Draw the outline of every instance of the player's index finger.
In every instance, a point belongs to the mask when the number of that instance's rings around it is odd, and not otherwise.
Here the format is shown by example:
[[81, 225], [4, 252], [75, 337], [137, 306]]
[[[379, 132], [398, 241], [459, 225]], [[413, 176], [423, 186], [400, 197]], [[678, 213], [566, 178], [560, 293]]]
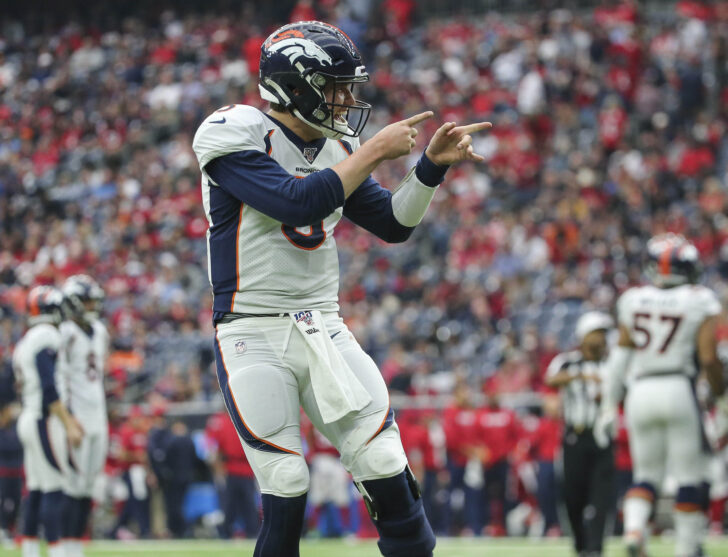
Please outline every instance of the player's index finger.
[[434, 116], [434, 112], [430, 111], [428, 111], [412, 116], [404, 120], [404, 123], [410, 126], [413, 126], [421, 122]]
[[492, 127], [492, 124], [489, 122], [481, 122], [458, 127], [458, 131], [464, 134], [468, 134], [479, 131]]

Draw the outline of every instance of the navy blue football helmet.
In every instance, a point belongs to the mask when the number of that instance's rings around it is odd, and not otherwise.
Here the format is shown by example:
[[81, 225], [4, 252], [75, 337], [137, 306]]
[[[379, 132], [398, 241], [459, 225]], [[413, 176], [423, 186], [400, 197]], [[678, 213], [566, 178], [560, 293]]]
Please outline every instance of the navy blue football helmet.
[[61, 291], [55, 287], [42, 285], [31, 288], [28, 294], [27, 300], [28, 322], [31, 326], [41, 323], [49, 323], [55, 325], [61, 324], [64, 314], [64, 306], [65, 302], [64, 297]]
[[88, 322], [98, 319], [104, 297], [104, 291], [93, 278], [84, 274], [78, 274], [70, 277], [64, 282], [62, 290], [64, 296], [69, 304], [71, 312], [71, 317], [84, 319]]
[[684, 284], [696, 283], [702, 270], [699, 258], [699, 254], [696, 247], [680, 235], [669, 233], [655, 236], [647, 242], [647, 254], [648, 258], [646, 273], [649, 279], [658, 287], [667, 288]]
[[[277, 29], [266, 39], [261, 48], [259, 90], [263, 99], [281, 105], [295, 116], [333, 140], [345, 136], [358, 137], [370, 116], [371, 105], [358, 100], [351, 106], [335, 103], [333, 98], [327, 99], [323, 90], [334, 91], [341, 85], [353, 88], [354, 84], [368, 81], [369, 77], [357, 48], [343, 32], [334, 26], [319, 21], [308, 21], [289, 24]], [[344, 117], [342, 109], [348, 110]]]

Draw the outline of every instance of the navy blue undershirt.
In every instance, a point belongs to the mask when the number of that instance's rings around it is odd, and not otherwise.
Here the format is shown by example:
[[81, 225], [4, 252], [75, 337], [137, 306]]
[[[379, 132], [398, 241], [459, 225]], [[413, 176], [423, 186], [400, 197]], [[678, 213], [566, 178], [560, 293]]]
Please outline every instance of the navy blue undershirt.
[[44, 416], [48, 413], [49, 407], [53, 402], [57, 401], [59, 397], [55, 384], [55, 372], [56, 352], [47, 347], [36, 355], [36, 364], [39, 375], [40, 384], [42, 392], [42, 405]]
[[[287, 172], [267, 154], [252, 150], [233, 153], [216, 158], [206, 165], [205, 170], [215, 183], [232, 196], [262, 213], [288, 225], [297, 227], [308, 226], [319, 222], [339, 207], [344, 206], [344, 216], [388, 242], [402, 242], [411, 234], [412, 228], [401, 225], [393, 216], [391, 202], [391, 193], [370, 176], [346, 200], [340, 178], [332, 169], [324, 169], [302, 178], [296, 178]], [[422, 183], [434, 187], [441, 182], [444, 171], [423, 155], [416, 168], [417, 177]]]
[[[410, 236], [414, 228], [401, 225], [392, 214], [391, 193], [370, 176], [345, 200], [341, 179], [330, 167], [301, 178], [297, 178], [288, 173], [270, 155], [252, 150], [233, 153], [216, 158], [206, 165], [205, 170], [215, 183], [230, 195], [260, 212], [290, 226], [301, 227], [318, 223], [340, 206], [344, 207], [344, 216], [383, 240], [391, 243], [402, 242]], [[423, 184], [434, 187], [442, 182], [448, 167], [434, 164], [423, 153], [415, 169], [417, 177]], [[325, 138], [306, 143], [282, 124], [276, 121], [288, 139], [301, 150], [313, 146], [320, 152]], [[343, 140], [343, 144], [350, 153], [352, 148]]]

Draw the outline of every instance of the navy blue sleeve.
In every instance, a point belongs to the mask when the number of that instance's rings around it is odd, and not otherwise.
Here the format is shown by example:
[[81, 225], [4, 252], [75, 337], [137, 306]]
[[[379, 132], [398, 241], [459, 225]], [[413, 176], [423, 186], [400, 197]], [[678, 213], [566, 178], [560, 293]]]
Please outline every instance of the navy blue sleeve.
[[394, 216], [391, 201], [392, 194], [370, 176], [350, 195], [345, 204], [343, 214], [350, 220], [385, 241], [391, 243], [400, 243], [408, 239], [415, 227], [406, 227], [399, 223]]
[[56, 352], [47, 347], [36, 355], [36, 364], [39, 375], [42, 394], [42, 406], [45, 411], [52, 403], [59, 399], [59, 396], [55, 384], [55, 372]]
[[205, 166], [205, 170], [215, 183], [235, 198], [261, 212], [287, 225], [298, 227], [316, 224], [344, 204], [345, 198], [341, 180], [333, 170], [325, 169], [302, 178], [297, 178], [284, 170], [273, 158], [261, 152], [251, 150], [233, 153], [216, 158]]
[[438, 165], [431, 161], [423, 152], [415, 168], [415, 174], [419, 181], [428, 186], [435, 187], [443, 182], [445, 174], [449, 168], [449, 165], [444, 166]]

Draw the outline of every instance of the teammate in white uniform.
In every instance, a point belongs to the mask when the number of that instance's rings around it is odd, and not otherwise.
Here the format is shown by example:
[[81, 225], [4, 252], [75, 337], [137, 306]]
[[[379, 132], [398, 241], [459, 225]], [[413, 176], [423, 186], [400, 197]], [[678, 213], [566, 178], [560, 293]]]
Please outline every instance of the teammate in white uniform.
[[63, 293], [70, 306], [70, 317], [59, 326], [64, 347], [59, 356], [59, 370], [63, 385], [62, 397], [73, 415], [83, 424], [85, 434], [81, 445], [71, 450], [70, 459], [69, 480], [65, 488], [66, 502], [62, 532], [67, 557], [79, 557], [83, 555], [81, 540], [87, 528], [92, 504], [92, 492], [95, 481], [103, 469], [108, 449], [108, 424], [104, 383], [104, 373], [109, 347], [109, 333], [99, 317], [99, 311], [104, 296], [103, 291], [96, 281], [87, 275], [75, 275], [68, 278], [63, 285]]
[[695, 557], [699, 552], [705, 528], [706, 493], [702, 485], [707, 461], [707, 450], [694, 385], [698, 373], [703, 370], [716, 393], [722, 394], [722, 365], [717, 357], [716, 320], [722, 308], [714, 292], [695, 283], [698, 277], [698, 253], [695, 247], [680, 236], [669, 234], [655, 237], [648, 242], [647, 250], [650, 261], [647, 270], [653, 284], [630, 289], [621, 296], [617, 304], [620, 338], [608, 361], [609, 374], [606, 395], [610, 402], [604, 406], [614, 408], [622, 382], [626, 381], [625, 413], [630, 437], [630, 450], [634, 465], [634, 485], [626, 494], [624, 505], [625, 541], [630, 555], [644, 555], [652, 507], [667, 470], [678, 484], [674, 510], [677, 557]]
[[62, 348], [59, 327], [62, 317], [63, 295], [59, 290], [46, 286], [32, 288], [28, 295], [29, 329], [16, 346], [13, 355], [13, 367], [17, 378], [22, 386], [21, 396], [22, 410], [17, 423], [18, 433], [24, 449], [24, 465], [28, 495], [25, 506], [22, 549], [22, 557], [39, 557], [38, 528], [42, 524], [45, 537], [49, 545], [49, 557], [59, 557], [64, 555], [63, 548], [59, 543], [63, 505], [63, 490], [66, 480], [68, 457], [68, 442], [73, 446], [80, 444], [83, 436], [82, 428], [60, 399], [56, 363], [58, 353]]
[[487, 122], [458, 127], [450, 121], [439, 128], [420, 160], [392, 195], [369, 175], [382, 161], [410, 154], [416, 143], [416, 124], [434, 115], [429, 111], [385, 127], [360, 148], [358, 139], [371, 107], [353, 97], [353, 84], [369, 80], [357, 49], [339, 29], [321, 22], [299, 22], [279, 28], [261, 46], [260, 93], [272, 105], [267, 114], [247, 105], [227, 105], [205, 119], [192, 142], [202, 173], [203, 202], [208, 220], [208, 265], [213, 292], [218, 376], [227, 409], [237, 429], [263, 494], [263, 522], [254, 557], [297, 556], [309, 479], [301, 445], [299, 411], [301, 405], [315, 426], [335, 446], [367, 503], [380, 536], [379, 548], [386, 557], [430, 557], [436, 541], [423, 511], [418, 485], [408, 468], [382, 376], [371, 358], [364, 353], [338, 314], [338, 257], [333, 231], [342, 215], [388, 242], [404, 242], [422, 218], [449, 165], [463, 160], [482, 161], [472, 150], [470, 133], [491, 127]]

